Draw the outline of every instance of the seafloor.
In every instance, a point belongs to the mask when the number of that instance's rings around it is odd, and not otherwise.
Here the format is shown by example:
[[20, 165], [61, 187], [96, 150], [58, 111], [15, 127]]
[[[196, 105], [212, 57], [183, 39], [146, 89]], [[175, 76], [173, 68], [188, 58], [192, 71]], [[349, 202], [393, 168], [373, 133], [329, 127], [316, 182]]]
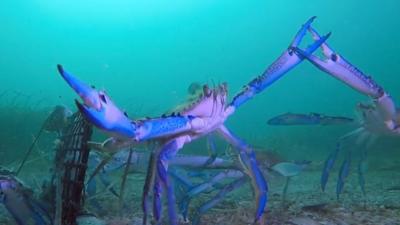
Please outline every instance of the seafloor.
[[[337, 176], [332, 176], [333, 179], [328, 184], [326, 193], [321, 192], [319, 185], [320, 171], [312, 169], [307, 171], [292, 180], [289, 187], [287, 199], [285, 203], [282, 202], [282, 190], [284, 183], [284, 179], [276, 177], [270, 179], [269, 186], [270, 186], [269, 201], [265, 219], [267, 225], [400, 225], [400, 178], [400, 170], [394, 170], [387, 165], [375, 171], [370, 171], [367, 176], [367, 197], [363, 196], [359, 188], [356, 173], [349, 177], [349, 182], [346, 184], [344, 193], [341, 195], [340, 200], [336, 200], [335, 189], [336, 186], [334, 181]], [[255, 202], [252, 197], [252, 193], [248, 185], [237, 191], [202, 217], [201, 224], [236, 225], [243, 225], [252, 224], [254, 217], [254, 206]], [[140, 196], [135, 196], [136, 200], [132, 202], [137, 210], [136, 213], [132, 213], [136, 218], [134, 223], [126, 218], [122, 219], [111, 218], [113, 213], [108, 214], [106, 217], [109, 225], [136, 224], [141, 224], [141, 211], [138, 207], [140, 202]], [[115, 204], [109, 208], [119, 208]], [[204, 194], [202, 199], [207, 199]]]
[[[352, 170], [345, 185], [344, 192], [338, 201], [335, 194], [337, 171], [333, 171], [324, 194], [320, 189], [319, 181], [322, 162], [315, 162], [298, 176], [292, 178], [285, 203], [282, 202], [282, 191], [285, 181], [283, 177], [268, 175], [269, 189], [269, 198], [268, 207], [265, 215], [266, 225], [312, 225], [316, 224], [327, 225], [400, 225], [400, 159], [394, 156], [389, 157], [381, 152], [375, 151], [375, 155], [383, 155], [379, 158], [371, 154], [368, 159], [370, 167], [366, 174], [366, 194], [365, 198], [360, 191], [356, 169]], [[98, 199], [103, 209], [102, 211], [95, 210], [87, 201], [87, 209], [96, 214], [110, 225], [132, 225], [141, 224], [142, 212], [141, 207], [141, 196], [144, 178], [143, 174], [128, 175], [127, 188], [124, 196], [124, 207], [120, 210], [118, 198], [105, 191], [101, 191], [105, 188], [100, 185]], [[202, 216], [201, 224], [236, 225], [253, 224], [255, 201], [252, 195], [250, 185], [246, 185], [230, 195], [221, 203]], [[20, 118], [17, 111], [0, 110], [4, 114], [1, 118], [8, 118], [1, 120], [9, 129], [0, 133], [1, 140], [5, 140], [1, 144], [5, 146], [17, 146], [16, 149], [24, 149], [25, 146], [18, 146], [19, 143], [29, 143], [31, 137], [29, 129], [16, 129], [23, 126], [24, 120], [18, 119], [28, 117], [22, 113]], [[50, 172], [42, 168], [49, 168], [53, 159], [51, 155], [37, 157], [37, 153], [43, 152], [45, 144], [39, 143], [36, 147], [34, 155], [21, 174], [19, 178], [39, 192], [42, 179], [50, 176]], [[22, 153], [14, 151], [5, 151], [0, 153], [6, 162], [2, 163], [15, 169], [20, 161], [14, 161], [10, 166], [10, 159], [20, 158]], [[0, 203], [0, 225], [12, 225], [16, 224], [2, 205]], [[202, 195], [191, 204], [191, 211], [203, 202], [211, 198], [216, 192], [212, 192]], [[113, 174], [118, 186], [120, 180], [121, 172]], [[26, 141], [15, 137], [29, 137]], [[38, 121], [44, 121], [38, 116]], [[49, 137], [48, 143], [52, 141]]]
[[[321, 192], [319, 185], [319, 179], [320, 175], [319, 166], [312, 167], [292, 179], [289, 187], [287, 199], [283, 204], [281, 192], [284, 184], [284, 178], [272, 175], [269, 180], [270, 189], [268, 207], [265, 218], [265, 224], [272, 225], [362, 225], [400, 225], [400, 161], [391, 160], [372, 170], [367, 173], [366, 197], [363, 196], [359, 188], [356, 174], [352, 174], [349, 178], [344, 191], [339, 200], [336, 200], [335, 185], [336, 173], [332, 176], [325, 193]], [[127, 183], [127, 189], [123, 211], [119, 210], [118, 199], [105, 191], [98, 199], [105, 210], [96, 212], [98, 216], [106, 221], [110, 225], [132, 225], [141, 224], [140, 194], [142, 189], [143, 175], [129, 175]], [[201, 224], [236, 225], [252, 224], [255, 203], [249, 184], [233, 193], [221, 203], [202, 217]], [[3, 207], [0, 207], [0, 225], [10, 225], [15, 224]], [[191, 208], [195, 207], [215, 193], [211, 192], [203, 195], [191, 204]], [[89, 204], [87, 209], [95, 211]], [[115, 177], [120, 176], [115, 173]]]

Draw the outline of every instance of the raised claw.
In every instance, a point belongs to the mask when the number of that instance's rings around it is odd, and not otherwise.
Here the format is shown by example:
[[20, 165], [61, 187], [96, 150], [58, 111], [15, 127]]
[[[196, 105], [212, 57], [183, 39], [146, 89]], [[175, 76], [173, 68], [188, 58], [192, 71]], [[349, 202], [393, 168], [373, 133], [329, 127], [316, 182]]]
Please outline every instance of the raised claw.
[[65, 71], [61, 65], [57, 65], [57, 68], [60, 74], [68, 84], [81, 98], [84, 102], [85, 105], [100, 111], [101, 107], [101, 103], [98, 91], [91, 87], [74, 76], [66, 71]]
[[[375, 99], [381, 97], [384, 93], [382, 88], [377, 84], [372, 79], [350, 63], [340, 55], [337, 53], [325, 43], [326, 44], [321, 44], [322, 51], [324, 55], [325, 59], [321, 59], [306, 50], [303, 50], [297, 47], [295, 48], [295, 52], [300, 55], [306, 58], [313, 64], [320, 69], [345, 83], [356, 90], [362, 93], [372, 97]], [[320, 39], [321, 37], [317, 32], [317, 31], [310, 26], [310, 32], [314, 39]]]
[[290, 45], [290, 47], [295, 47], [299, 46], [304, 36], [305, 36], [308, 29], [311, 25], [314, 20], [315, 20], [316, 16], [314, 16], [307, 20], [308, 21], [304, 24], [303, 24], [301, 28], [295, 36], [293, 40]]
[[61, 75], [64, 79], [81, 98], [85, 104], [82, 104], [76, 101], [76, 105], [83, 115], [88, 119], [96, 126], [108, 132], [113, 136], [129, 138], [134, 137], [135, 133], [135, 125], [131, 121], [126, 115], [125, 113], [118, 109], [118, 108], [104, 91], [98, 91], [83, 82], [71, 74], [64, 70], [62, 66], [58, 64], [58, 70]]
[[[337, 53], [326, 43], [322, 43], [321, 46], [322, 52], [325, 58], [321, 59], [316, 56], [309, 53], [298, 48], [294, 50], [299, 54], [305, 57], [313, 64], [321, 70], [341, 81], [361, 93], [369, 96], [373, 98], [378, 108], [387, 127], [391, 130], [396, 130], [397, 125], [396, 118], [396, 107], [391, 97], [385, 92], [383, 88], [376, 83], [370, 76], [368, 76]], [[309, 31], [315, 41], [321, 38], [317, 31], [309, 25]]]
[[[334, 55], [334, 50], [325, 42], [320, 45], [323, 54], [326, 58], [330, 58], [333, 53]], [[321, 38], [317, 31], [311, 26], [309, 26], [308, 30], [311, 34], [312, 38], [315, 40], [317, 40]]]
[[[315, 18], [316, 17], [312, 17], [305, 23], [297, 33], [290, 45], [282, 54], [279, 58], [274, 61], [265, 71], [263, 74], [257, 77], [250, 82], [245, 86], [245, 89], [235, 96], [231, 104], [229, 104], [236, 108], [253, 97], [254, 95], [259, 93], [279, 79], [286, 73], [297, 65], [302, 62], [304, 58], [303, 54], [299, 54], [296, 50], [300, 44], [308, 29]], [[323, 43], [327, 40], [330, 34], [327, 34], [317, 40], [311, 45], [306, 48], [305, 53], [312, 54]]]

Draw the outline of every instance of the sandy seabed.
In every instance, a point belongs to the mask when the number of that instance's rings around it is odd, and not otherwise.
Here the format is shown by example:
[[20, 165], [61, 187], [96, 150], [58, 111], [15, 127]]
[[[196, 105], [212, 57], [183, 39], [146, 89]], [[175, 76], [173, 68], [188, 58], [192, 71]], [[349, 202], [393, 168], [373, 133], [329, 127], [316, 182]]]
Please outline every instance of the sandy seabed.
[[[366, 185], [367, 197], [363, 196], [358, 185], [357, 174], [350, 174], [343, 193], [337, 201], [335, 192], [337, 172], [334, 172], [328, 183], [325, 194], [320, 189], [319, 184], [320, 172], [316, 170], [309, 170], [296, 177], [292, 178], [285, 203], [282, 199], [282, 190], [285, 179], [278, 177], [269, 180], [269, 200], [267, 210], [265, 214], [265, 224], [270, 225], [400, 225], [400, 170], [379, 170], [369, 171], [366, 176]], [[143, 176], [137, 175], [132, 175], [128, 178], [124, 210], [119, 212], [118, 199], [110, 194], [101, 195], [98, 199], [104, 209], [95, 213], [109, 225], [140, 225], [142, 214], [140, 206]], [[243, 225], [252, 224], [255, 208], [250, 185], [246, 185], [237, 190], [216, 206], [201, 217], [201, 224], [236, 225]], [[0, 207], [0, 225], [12, 225], [16, 224], [8, 214], [4, 207]], [[192, 202], [191, 210], [216, 193], [206, 193]], [[186, 221], [180, 224], [191, 224]], [[95, 211], [92, 207], [88, 206], [90, 210]], [[87, 223], [92, 225], [96, 223]]]

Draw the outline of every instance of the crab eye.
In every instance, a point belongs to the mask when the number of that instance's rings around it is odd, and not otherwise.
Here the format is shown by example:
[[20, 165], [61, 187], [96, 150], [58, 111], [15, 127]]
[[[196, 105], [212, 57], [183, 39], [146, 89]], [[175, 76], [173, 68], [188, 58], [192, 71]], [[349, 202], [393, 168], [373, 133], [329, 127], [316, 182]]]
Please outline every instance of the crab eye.
[[332, 54], [331, 56], [331, 60], [335, 62], [339, 59], [338, 58], [337, 54]]
[[105, 103], [107, 104], [107, 102], [106, 98], [104, 94], [99, 94], [100, 99]]

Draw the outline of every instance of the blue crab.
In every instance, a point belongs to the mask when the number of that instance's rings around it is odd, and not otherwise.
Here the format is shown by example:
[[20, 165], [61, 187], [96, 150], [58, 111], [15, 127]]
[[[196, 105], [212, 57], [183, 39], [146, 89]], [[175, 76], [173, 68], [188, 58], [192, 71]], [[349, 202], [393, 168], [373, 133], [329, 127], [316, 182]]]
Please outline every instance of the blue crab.
[[[255, 223], [264, 221], [262, 216], [265, 210], [268, 190], [267, 183], [257, 164], [252, 147], [231, 132], [223, 123], [244, 103], [271, 85], [286, 73], [304, 60], [304, 56], [295, 51], [302, 40], [315, 17], [306, 22], [298, 32], [290, 45], [277, 60], [268, 67], [265, 72], [248, 83], [240, 93], [236, 95], [230, 103], [227, 102], [227, 84], [221, 84], [211, 89], [207, 85], [203, 85], [203, 91], [191, 105], [171, 115], [139, 120], [132, 120], [114, 104], [110, 97], [103, 91], [96, 90], [66, 71], [59, 64], [58, 69], [63, 78], [82, 99], [83, 103], [76, 101], [78, 108], [85, 117], [93, 124], [110, 135], [115, 144], [132, 144], [149, 141], [156, 141], [160, 144], [160, 148], [156, 150], [150, 162], [144, 187], [142, 207], [144, 213], [143, 224], [147, 224], [150, 200], [150, 191], [153, 190], [153, 216], [157, 224], [161, 224], [161, 199], [162, 191], [166, 192], [168, 207], [169, 224], [173, 225], [177, 224], [174, 190], [167, 172], [169, 163], [184, 145], [198, 138], [214, 133], [218, 134], [236, 149], [245, 172], [251, 179], [256, 201]], [[328, 38], [329, 34], [318, 39], [305, 49], [305, 54], [310, 56]]]
[[49, 213], [47, 208], [33, 196], [33, 190], [28, 187], [20, 180], [13, 175], [13, 173], [7, 170], [0, 170], [0, 202], [5, 206], [8, 211], [12, 216], [18, 225], [49, 225], [53, 224], [52, 219]]
[[[366, 95], [372, 99], [372, 104], [359, 104], [358, 109], [361, 113], [361, 123], [359, 128], [345, 135], [339, 139], [335, 150], [329, 156], [325, 162], [321, 178], [321, 184], [322, 190], [324, 190], [329, 176], [341, 148], [342, 142], [355, 135], [359, 135], [360, 141], [364, 141], [369, 138], [370, 140], [377, 136], [387, 135], [396, 136], [400, 136], [400, 111], [396, 106], [391, 96], [369, 76], [364, 73], [331, 48], [325, 41], [321, 46], [323, 58], [322, 59], [313, 54], [298, 48], [295, 49], [296, 52], [304, 57], [319, 69], [344, 83], [362, 94]], [[345, 155], [345, 159], [342, 164], [339, 173], [336, 190], [337, 199], [344, 188], [345, 180], [349, 174], [351, 159], [351, 153], [350, 151]], [[361, 151], [360, 160], [358, 166], [359, 182], [363, 193], [365, 196], [364, 179], [366, 151]], [[321, 37], [313, 27], [309, 26], [308, 30], [311, 34], [314, 40], [319, 40]]]

